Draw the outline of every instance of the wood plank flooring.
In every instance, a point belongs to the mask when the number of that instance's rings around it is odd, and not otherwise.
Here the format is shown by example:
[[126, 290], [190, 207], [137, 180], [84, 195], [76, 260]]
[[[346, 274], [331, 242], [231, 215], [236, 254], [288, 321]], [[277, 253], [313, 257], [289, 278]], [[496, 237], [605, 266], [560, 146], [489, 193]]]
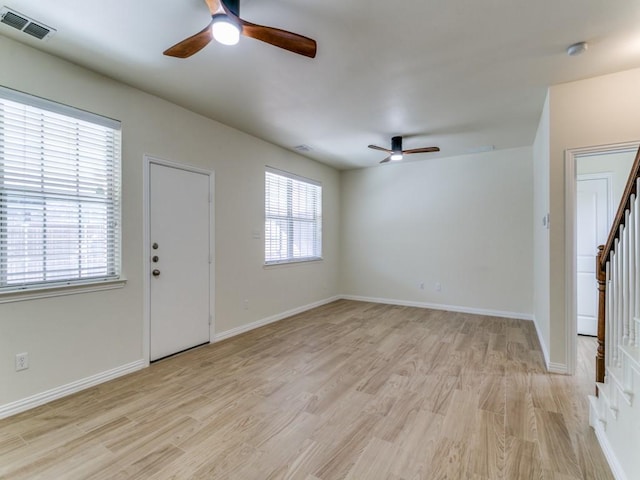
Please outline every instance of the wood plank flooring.
[[578, 375], [572, 377], [546, 374], [532, 322], [352, 301], [338, 301], [237, 337], [156, 363], [147, 369], [0, 421], [0, 479], [238, 479], [245, 480], [290, 479], [313, 480], [354, 479], [572, 480], [577, 479], [609, 480], [613, 478], [588, 422], [587, 395], [592, 393], [595, 340], [581, 338]]

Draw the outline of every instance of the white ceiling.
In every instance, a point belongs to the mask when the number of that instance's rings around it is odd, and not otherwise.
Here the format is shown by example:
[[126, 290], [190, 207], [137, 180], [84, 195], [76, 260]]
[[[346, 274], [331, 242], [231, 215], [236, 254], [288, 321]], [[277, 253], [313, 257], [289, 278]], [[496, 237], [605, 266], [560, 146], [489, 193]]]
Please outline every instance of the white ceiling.
[[[392, 2], [379, 0], [241, 0], [241, 17], [251, 22], [289, 30], [315, 39], [319, 45], [316, 59], [302, 57], [247, 37], [231, 48], [213, 42], [191, 58], [182, 60], [161, 55], [166, 48], [204, 28], [211, 17], [203, 0], [116, 0], [97, 2], [82, 0], [4, 0], [3, 4], [58, 30], [49, 41], [40, 41], [0, 23], [0, 33], [159, 96], [211, 118], [288, 149], [304, 143], [313, 149], [305, 155], [341, 169], [374, 166], [387, 155], [367, 148], [368, 143], [388, 147], [391, 135], [405, 135], [404, 148], [439, 145], [441, 153], [413, 155], [413, 161], [467, 153], [492, 145], [497, 149], [532, 145], [547, 86], [640, 66], [640, 0], [409, 0]], [[585, 39], [591, 45], [586, 55], [567, 57], [566, 46]]]

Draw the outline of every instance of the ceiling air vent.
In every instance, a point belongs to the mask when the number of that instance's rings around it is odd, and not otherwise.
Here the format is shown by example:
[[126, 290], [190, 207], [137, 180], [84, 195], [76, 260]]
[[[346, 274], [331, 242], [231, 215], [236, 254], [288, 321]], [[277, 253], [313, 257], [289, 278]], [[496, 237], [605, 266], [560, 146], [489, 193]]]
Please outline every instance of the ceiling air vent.
[[56, 30], [44, 25], [42, 22], [38, 22], [20, 13], [10, 9], [7, 7], [3, 7], [0, 11], [0, 23], [13, 27], [38, 39], [47, 39], [54, 34]]
[[31, 22], [25, 27], [23, 31], [39, 39], [43, 39], [50, 33], [50, 29], [38, 24]]
[[10, 11], [5, 12], [7, 13], [3, 13], [2, 17], [1, 22], [20, 30], [22, 30], [29, 22], [29, 20]]

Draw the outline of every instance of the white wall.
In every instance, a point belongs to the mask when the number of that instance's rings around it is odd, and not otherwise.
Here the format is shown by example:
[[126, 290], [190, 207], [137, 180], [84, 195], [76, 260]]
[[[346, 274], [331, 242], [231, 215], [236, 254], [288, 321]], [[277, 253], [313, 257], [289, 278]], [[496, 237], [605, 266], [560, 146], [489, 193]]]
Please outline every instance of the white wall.
[[549, 312], [550, 292], [549, 287], [550, 283], [549, 274], [549, 230], [546, 217], [549, 212], [549, 149], [550, 142], [549, 135], [549, 97], [547, 94], [533, 146], [533, 178], [534, 200], [533, 204], [534, 278], [534, 320], [547, 365], [549, 368], [550, 322]]
[[[533, 268], [532, 213], [532, 152], [530, 147], [438, 159], [430, 159], [343, 172], [341, 189], [343, 206], [341, 226], [342, 293], [353, 296], [449, 306], [530, 317], [532, 313]], [[441, 292], [435, 290], [436, 281], [442, 284]], [[424, 282], [425, 290], [418, 288]]]
[[565, 150], [574, 148], [640, 141], [640, 97], [638, 90], [640, 83], [640, 68], [627, 71], [549, 87], [550, 124], [549, 198], [551, 221], [549, 244], [549, 277], [550, 309], [549, 353], [551, 362], [560, 365], [569, 363], [567, 344], [568, 320], [566, 314], [566, 303], [569, 299], [565, 287], [565, 182], [564, 174]]
[[[7, 68], [0, 68], [0, 84], [5, 86], [121, 120], [123, 127], [123, 272], [128, 281], [123, 289], [37, 300], [0, 304], [0, 406], [142, 359], [143, 285], [143, 155], [147, 153], [160, 158], [215, 170], [215, 329], [219, 333], [338, 295], [338, 254], [339, 174], [335, 170], [200, 116], [160, 99], [0, 36], [0, 60]], [[321, 181], [324, 187], [323, 262], [295, 266], [263, 268], [263, 240], [253, 238], [252, 232], [264, 230], [264, 168], [266, 164]], [[14, 372], [14, 354], [25, 351], [30, 354], [30, 369], [18, 373]], [[243, 309], [243, 299], [249, 299], [249, 309]]]

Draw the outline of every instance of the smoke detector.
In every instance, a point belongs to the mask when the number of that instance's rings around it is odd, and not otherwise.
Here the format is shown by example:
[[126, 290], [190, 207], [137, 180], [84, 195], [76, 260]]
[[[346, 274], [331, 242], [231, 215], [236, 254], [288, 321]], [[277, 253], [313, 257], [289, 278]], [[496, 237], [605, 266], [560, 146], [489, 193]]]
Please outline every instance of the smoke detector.
[[567, 49], [567, 54], [570, 56], [575, 56], [579, 55], [583, 53], [588, 50], [588, 46], [587, 42], [582, 41], [584, 42], [580, 42], [570, 45]]
[[0, 9], [0, 24], [4, 24], [14, 28], [32, 36], [40, 40], [48, 40], [56, 31], [56, 30], [43, 24], [42, 22], [36, 21], [27, 16], [20, 13], [5, 6]]

